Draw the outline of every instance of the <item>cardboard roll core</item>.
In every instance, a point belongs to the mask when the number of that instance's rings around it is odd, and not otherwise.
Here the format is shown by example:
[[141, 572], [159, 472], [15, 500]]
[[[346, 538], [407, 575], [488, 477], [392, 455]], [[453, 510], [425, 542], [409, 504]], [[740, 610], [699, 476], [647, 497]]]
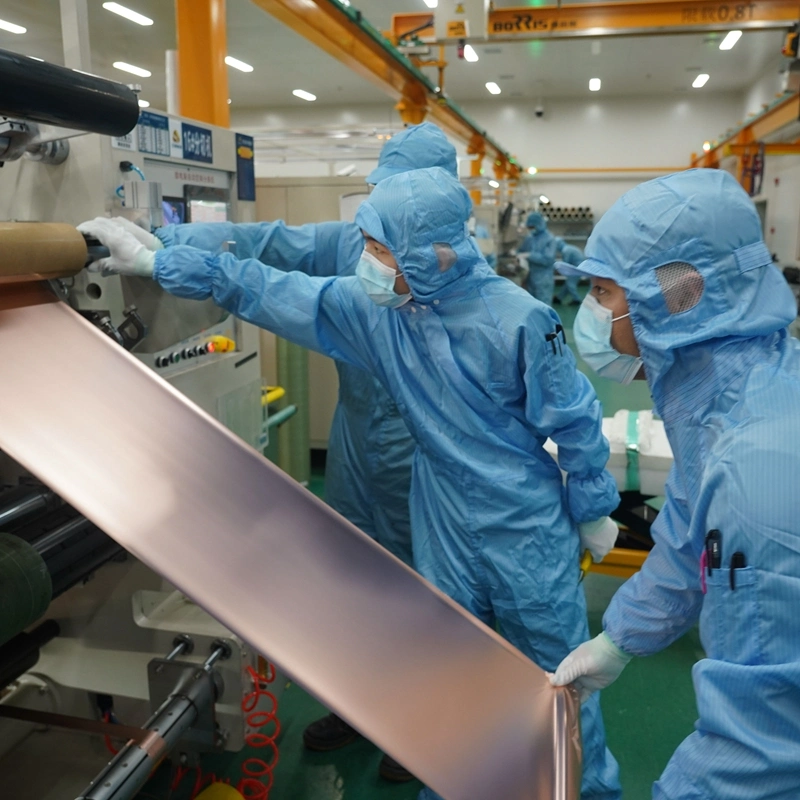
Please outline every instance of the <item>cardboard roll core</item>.
[[17, 222], [0, 222], [0, 284], [20, 283], [73, 276], [83, 268], [87, 260], [87, 247], [83, 235], [73, 226], [61, 223]]

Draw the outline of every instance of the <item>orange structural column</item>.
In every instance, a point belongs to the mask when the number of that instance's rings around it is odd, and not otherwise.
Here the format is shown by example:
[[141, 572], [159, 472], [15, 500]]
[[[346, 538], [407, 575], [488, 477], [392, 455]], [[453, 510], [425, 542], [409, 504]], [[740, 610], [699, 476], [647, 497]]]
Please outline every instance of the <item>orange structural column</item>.
[[230, 126], [228, 75], [225, 59], [227, 52], [226, 21], [226, 0], [175, 0], [178, 60], [180, 112], [185, 117], [224, 127]]

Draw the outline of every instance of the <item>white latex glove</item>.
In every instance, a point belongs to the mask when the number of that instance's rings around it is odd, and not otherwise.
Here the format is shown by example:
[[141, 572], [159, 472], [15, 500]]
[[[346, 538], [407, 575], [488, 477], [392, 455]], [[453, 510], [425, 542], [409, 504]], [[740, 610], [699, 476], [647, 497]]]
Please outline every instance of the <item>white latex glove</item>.
[[606, 516], [592, 522], [578, 524], [581, 544], [581, 552], [589, 550], [595, 563], [601, 562], [614, 546], [619, 534], [618, 526], [610, 517]]
[[562, 661], [554, 674], [550, 676], [550, 681], [553, 686], [563, 686], [573, 683], [579, 691], [582, 704], [588, 699], [593, 692], [605, 688], [617, 679], [632, 657], [618, 648], [604, 631], [593, 639], [580, 645]]
[[142, 244], [149, 250], [154, 252], [163, 249], [164, 245], [159, 238], [145, 230], [128, 219], [123, 217], [112, 217], [110, 221], [130, 233]]
[[104, 275], [113, 274], [133, 275], [143, 277], [153, 277], [155, 253], [151, 251], [132, 234], [108, 218], [100, 217], [83, 223], [77, 227], [80, 232], [94, 237], [110, 250], [110, 257], [97, 260], [88, 266], [89, 271], [100, 272]]

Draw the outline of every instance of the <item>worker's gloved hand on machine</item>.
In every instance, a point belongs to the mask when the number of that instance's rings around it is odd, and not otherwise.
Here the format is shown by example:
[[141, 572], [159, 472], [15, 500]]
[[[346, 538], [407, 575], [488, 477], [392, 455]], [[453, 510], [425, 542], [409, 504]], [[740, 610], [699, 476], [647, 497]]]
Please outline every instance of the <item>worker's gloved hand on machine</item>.
[[109, 249], [110, 256], [93, 262], [87, 269], [107, 275], [114, 274], [132, 275], [143, 277], [152, 277], [154, 269], [155, 251], [164, 247], [156, 237], [127, 220], [119, 217], [111, 219], [103, 217], [99, 217], [83, 223], [77, 227], [81, 233], [95, 238], [103, 245]]
[[605, 688], [617, 679], [632, 657], [617, 647], [608, 635], [604, 632], [593, 639], [580, 645], [563, 660], [554, 674], [550, 675], [550, 683], [554, 686], [562, 686], [574, 684], [580, 695], [581, 703], [585, 702], [594, 692]]
[[618, 537], [619, 530], [615, 522], [610, 517], [606, 516], [595, 521], [578, 524], [581, 546], [581, 552], [589, 551], [595, 564], [601, 562], [614, 546]]

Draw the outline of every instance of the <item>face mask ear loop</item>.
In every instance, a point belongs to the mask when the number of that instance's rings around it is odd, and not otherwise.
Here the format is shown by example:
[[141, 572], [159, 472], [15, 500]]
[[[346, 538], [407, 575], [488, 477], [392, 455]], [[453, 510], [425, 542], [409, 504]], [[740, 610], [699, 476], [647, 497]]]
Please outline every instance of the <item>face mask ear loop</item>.
[[624, 315], [614, 318], [611, 319], [612, 324], [617, 321], [630, 317], [630, 312], [629, 312]]

